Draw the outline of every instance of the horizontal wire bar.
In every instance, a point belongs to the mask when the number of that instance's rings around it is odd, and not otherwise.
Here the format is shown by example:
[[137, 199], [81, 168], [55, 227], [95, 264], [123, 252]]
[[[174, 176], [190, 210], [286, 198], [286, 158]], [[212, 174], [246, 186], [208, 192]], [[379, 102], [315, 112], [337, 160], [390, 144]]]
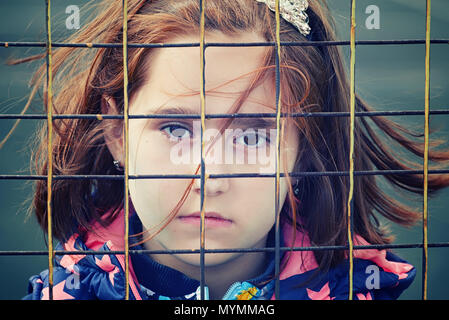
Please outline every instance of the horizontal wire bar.
[[[86, 179], [101, 180], [123, 180], [125, 175], [53, 175], [53, 180], [82, 180]], [[129, 175], [129, 180], [156, 179], [200, 179], [202, 175], [188, 174], [155, 174], [153, 175]], [[377, 175], [417, 174], [423, 174], [424, 170], [362, 170], [360, 171], [354, 171], [354, 176]], [[231, 174], [210, 174], [209, 178], [213, 179], [226, 178], [271, 178], [275, 177], [275, 173], [239, 173]], [[349, 171], [324, 171], [320, 172], [301, 172], [289, 173], [289, 177], [332, 176], [345, 176], [349, 175]], [[47, 175], [21, 175], [5, 174], [0, 176], [0, 180], [43, 180], [47, 179]], [[428, 174], [449, 174], [449, 169], [436, 169], [434, 170], [428, 170]], [[280, 177], [285, 177], [285, 173], [280, 173]]]
[[[123, 48], [123, 43], [71, 43], [53, 42], [51, 47], [63, 47], [86, 48]], [[136, 44], [128, 43], [128, 48], [152, 48], [175, 47], [197, 47], [200, 45], [197, 43], [181, 43], [177, 44], [173, 43], [164, 43]], [[2, 46], [7, 48], [10, 47], [46, 47], [46, 42], [0, 42], [0, 47]]]
[[[392, 45], [419, 44], [425, 44], [427, 40], [423, 39], [400, 39], [398, 40], [356, 40], [355, 43], [357, 45]], [[350, 44], [350, 40], [340, 40], [338, 41], [306, 41], [298, 42], [294, 41], [286, 42], [288, 41], [280, 42], [281, 46], [330, 46], [334, 45], [349, 46]], [[258, 42], [253, 43], [207, 43], [206, 46], [211, 47], [228, 47], [251, 46], [275, 46], [274, 42]], [[433, 44], [449, 44], [449, 39], [435, 39], [430, 41]]]
[[[356, 40], [355, 45], [395, 45], [418, 44], [426, 44], [426, 39], [403, 39], [401, 40]], [[123, 48], [123, 43], [72, 43], [52, 42], [52, 47], [63, 47], [86, 48]], [[315, 41], [293, 42], [280, 42], [281, 46], [330, 46], [334, 45], [339, 46], [346, 46], [350, 45], [350, 40], [343, 40], [341, 41]], [[145, 44], [141, 43], [128, 43], [128, 48], [153, 48], [176, 47], [199, 47], [200, 43], [149, 43]], [[243, 47], [266, 46], [275, 46], [275, 42], [249, 42], [245, 43], [206, 43], [204, 48], [211, 47]], [[46, 47], [46, 42], [25, 42], [13, 41], [9, 42], [5, 41], [0, 41], [0, 47]], [[434, 39], [429, 41], [432, 44], [449, 44], [449, 39]]]
[[[403, 116], [424, 115], [425, 111], [415, 110], [398, 110], [394, 111], [371, 111], [367, 112], [363, 111], [354, 113], [358, 117], [389, 116]], [[94, 119], [100, 120], [113, 119], [124, 119], [124, 115], [92, 114], [61, 114], [52, 116], [53, 119]], [[143, 114], [141, 115], [129, 115], [129, 119], [161, 119], [200, 119], [200, 115], [194, 114]], [[350, 112], [303, 112], [301, 113], [281, 113], [281, 117], [296, 117], [300, 118], [317, 117], [350, 117]], [[252, 118], [258, 117], [269, 118], [276, 117], [276, 113], [231, 113], [229, 114], [206, 114], [206, 119], [233, 118]], [[0, 114], [0, 119], [24, 119], [47, 120], [47, 116], [43, 114]], [[430, 111], [430, 115], [449, 115], [449, 109], [442, 109]]]
[[[353, 250], [380, 249], [400, 249], [423, 248], [423, 243], [406, 243], [404, 244], [385, 244], [357, 245], [353, 246]], [[204, 249], [204, 252], [209, 254], [247, 252], [245, 253], [266, 252], [272, 252], [276, 249], [273, 247], [267, 247], [263, 248], [240, 248], [218, 249]], [[54, 255], [100, 255], [125, 254], [124, 250], [107, 251], [103, 250], [98, 251], [92, 250], [66, 251], [67, 250], [55, 250]], [[201, 249], [152, 250], [136, 250], [130, 249], [129, 254], [199, 254]], [[340, 246], [322, 246], [300, 247], [280, 247], [280, 251], [314, 251], [337, 250], [347, 250], [349, 246], [338, 245]], [[8, 251], [0, 251], [0, 256], [17, 256], [21, 255], [25, 256], [36, 255], [48, 255], [48, 251], [18, 250], [12, 250]], [[449, 242], [436, 242], [427, 244], [429, 248], [442, 248], [449, 247]]]

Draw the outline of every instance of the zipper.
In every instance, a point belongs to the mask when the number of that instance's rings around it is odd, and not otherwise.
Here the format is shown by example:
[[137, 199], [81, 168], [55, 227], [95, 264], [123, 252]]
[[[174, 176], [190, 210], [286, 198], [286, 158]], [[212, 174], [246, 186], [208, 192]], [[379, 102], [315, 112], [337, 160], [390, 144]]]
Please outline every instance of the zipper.
[[233, 298], [235, 297], [230, 297], [235, 291], [238, 288], [243, 284], [240, 282], [235, 282], [230, 286], [224, 295], [222, 299], [223, 300], [232, 300], [229, 298]]
[[[234, 299], [236, 289], [240, 288], [242, 284], [241, 282], [236, 282], [231, 285], [223, 296], [222, 300], [229, 300]], [[208, 300], [210, 299], [209, 294], [209, 288], [206, 286], [204, 286], [204, 300]], [[200, 300], [201, 294], [201, 286], [198, 286], [198, 287], [195, 293], [196, 295], [197, 300]]]
[[[204, 300], [210, 300], [209, 297], [209, 290], [207, 286], [204, 286]], [[201, 298], [201, 286], [198, 286], [197, 290], [196, 291], [196, 296], [197, 300], [200, 300]]]
[[[223, 294], [222, 300], [235, 300], [236, 292], [236, 291], [240, 291], [242, 288], [243, 283], [241, 282], [234, 282], [228, 289], [224, 295]], [[204, 300], [209, 300], [209, 288], [206, 286], [204, 286]], [[197, 300], [200, 300], [201, 295], [200, 293], [201, 287], [199, 286], [196, 291], [196, 294]], [[249, 286], [250, 284], [246, 282]]]

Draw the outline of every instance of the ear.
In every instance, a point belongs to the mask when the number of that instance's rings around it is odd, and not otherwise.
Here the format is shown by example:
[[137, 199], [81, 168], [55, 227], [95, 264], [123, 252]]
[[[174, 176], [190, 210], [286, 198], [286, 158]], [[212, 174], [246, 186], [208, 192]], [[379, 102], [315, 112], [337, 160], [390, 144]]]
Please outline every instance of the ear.
[[[118, 160], [122, 166], [124, 162], [123, 131], [123, 120], [106, 120], [108, 125], [104, 127], [104, 136], [105, 142], [114, 160]], [[103, 94], [101, 101], [101, 110], [103, 114], [114, 115], [119, 115], [115, 100], [111, 97]]]

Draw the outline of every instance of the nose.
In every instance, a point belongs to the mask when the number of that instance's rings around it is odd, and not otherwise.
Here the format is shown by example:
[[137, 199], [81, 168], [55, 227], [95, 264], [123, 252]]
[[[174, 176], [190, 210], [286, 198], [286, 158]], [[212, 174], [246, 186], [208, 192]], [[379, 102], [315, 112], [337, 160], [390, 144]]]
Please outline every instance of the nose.
[[[209, 178], [206, 176], [204, 180], [204, 194], [207, 196], [216, 196], [224, 193], [228, 191], [229, 189], [229, 179], [227, 178]], [[201, 179], [200, 178], [196, 179], [195, 178], [194, 187], [194, 191], [200, 195], [201, 193]]]

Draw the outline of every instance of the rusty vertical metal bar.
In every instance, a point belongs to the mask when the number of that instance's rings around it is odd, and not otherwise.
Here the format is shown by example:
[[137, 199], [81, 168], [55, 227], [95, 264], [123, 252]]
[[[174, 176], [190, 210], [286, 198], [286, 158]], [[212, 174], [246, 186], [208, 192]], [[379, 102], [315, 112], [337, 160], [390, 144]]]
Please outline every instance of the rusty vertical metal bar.
[[423, 208], [423, 249], [422, 253], [423, 259], [423, 271], [422, 294], [422, 299], [427, 301], [428, 271], [428, 168], [429, 146], [429, 124], [430, 118], [429, 114], [430, 106], [430, 35], [431, 13], [431, 0], [426, 0], [426, 35], [425, 58], [425, 117], [424, 140], [424, 161], [423, 165], [424, 173]]
[[125, 300], [129, 300], [129, 192], [128, 194], [129, 186], [129, 112], [128, 89], [128, 53], [127, 30], [127, 22], [128, 18], [127, 11], [128, 11], [127, 0], [122, 0], [123, 8], [123, 61], [124, 87], [123, 91], [124, 97], [124, 108], [123, 112], [124, 118], [123, 120], [124, 124], [124, 152], [125, 154], [124, 167], [124, 224], [125, 228], [124, 233], [125, 265]]
[[353, 202], [354, 180], [354, 148], [355, 138], [354, 134], [355, 128], [355, 31], [356, 25], [355, 14], [356, 0], [351, 0], [351, 16], [350, 39], [350, 140], [349, 163], [349, 174], [350, 182], [347, 209], [347, 226], [348, 244], [349, 274], [348, 276], [349, 280], [348, 287], [349, 285], [348, 299], [353, 300], [353, 275], [354, 263], [353, 259], [352, 218]]
[[280, 29], [280, 5], [279, 0], [276, 0], [275, 5], [275, 12], [276, 28], [275, 32], [276, 36], [275, 51], [275, 59], [276, 75], [275, 79], [276, 111], [276, 150], [275, 165], [276, 169], [275, 180], [275, 250], [275, 299], [279, 300], [280, 296], [280, 221], [279, 198], [280, 164], [280, 123], [281, 103], [280, 80], [280, 62], [281, 52]]
[[205, 128], [205, 91], [206, 93], [205, 84], [205, 32], [205, 0], [200, 0], [200, 54], [201, 88], [200, 92], [201, 112], [201, 169], [200, 208], [201, 215], [200, 224], [200, 296], [201, 300], [205, 300], [205, 249], [205, 189], [206, 178], [205, 169], [205, 160], [204, 162], [205, 154], [204, 136]]
[[47, 118], [47, 150], [48, 154], [47, 167], [47, 223], [48, 245], [49, 282], [49, 300], [53, 300], [53, 268], [54, 270], [53, 262], [54, 258], [52, 224], [52, 184], [53, 168], [52, 147], [53, 125], [53, 119], [52, 106], [53, 102], [52, 81], [52, 52], [51, 29], [51, 5], [50, 0], [46, 0], [46, 25], [47, 41], [46, 45], [47, 49], [46, 56], [47, 80], [46, 84], [47, 88], [46, 98]]

